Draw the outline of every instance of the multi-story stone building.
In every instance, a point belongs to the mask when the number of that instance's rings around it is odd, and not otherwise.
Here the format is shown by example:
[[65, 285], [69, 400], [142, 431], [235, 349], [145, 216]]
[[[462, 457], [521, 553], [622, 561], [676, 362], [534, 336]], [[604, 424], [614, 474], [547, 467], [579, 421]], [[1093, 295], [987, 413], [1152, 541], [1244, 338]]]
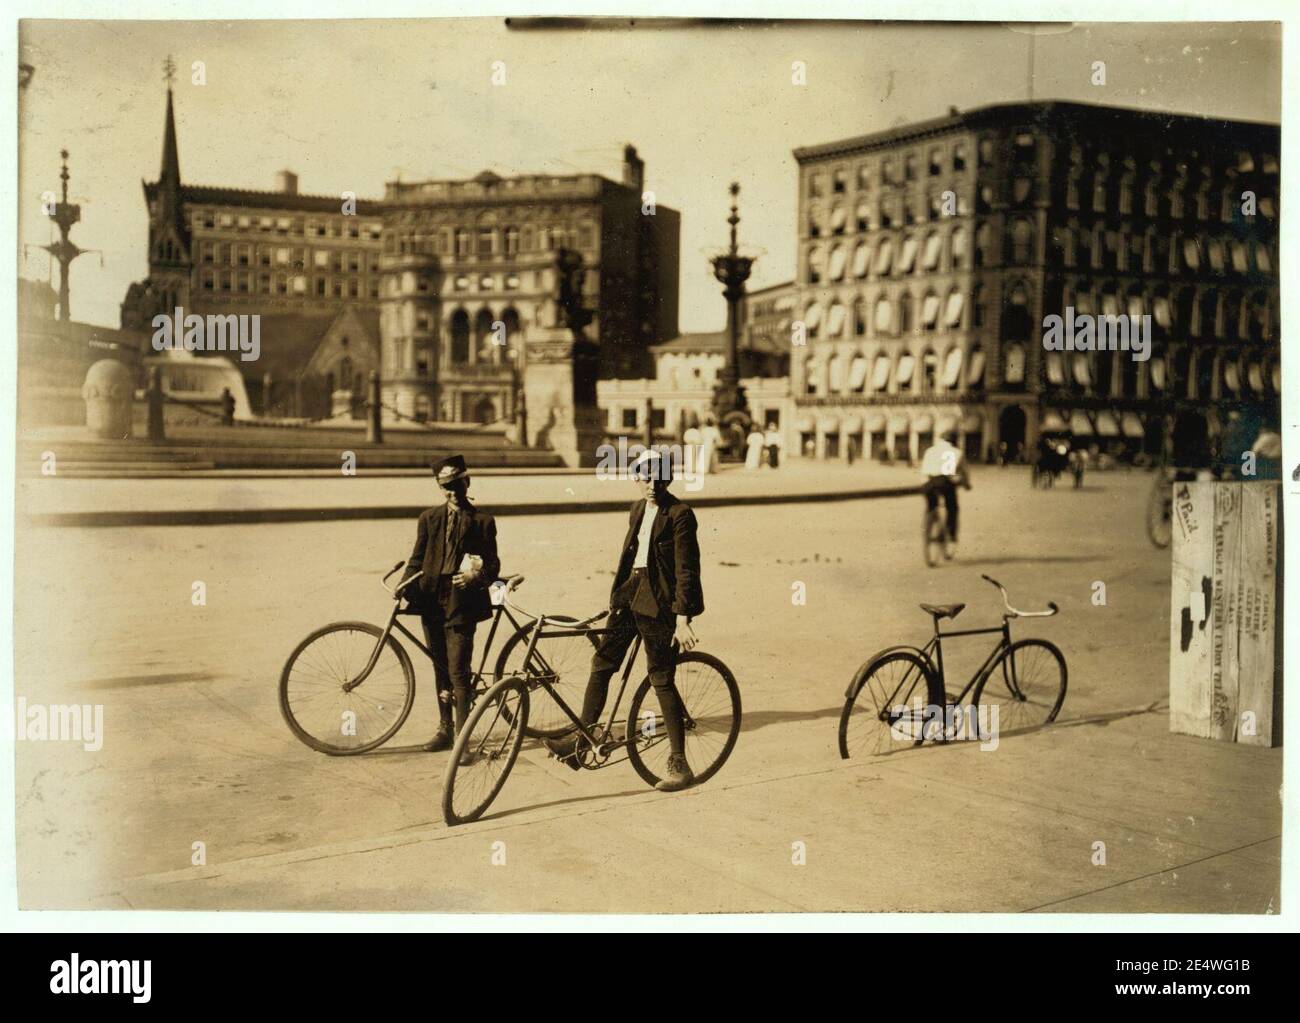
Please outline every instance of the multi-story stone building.
[[554, 305], [556, 256], [562, 248], [580, 253], [587, 269], [584, 286], [594, 318], [587, 333], [601, 345], [599, 372], [606, 376], [644, 375], [650, 366], [649, 345], [676, 336], [679, 214], [660, 204], [642, 211], [644, 164], [628, 145], [621, 182], [594, 175], [500, 177], [487, 171], [472, 180], [390, 183], [383, 200], [299, 194], [295, 174], [281, 171], [277, 190], [266, 192], [182, 184], [172, 94], [168, 89], [161, 175], [143, 186], [149, 214], [149, 276], [130, 286], [120, 314], [123, 327], [147, 330], [154, 316], [178, 307], [197, 314], [260, 313], [262, 358], [241, 365], [257, 408], [280, 414], [322, 416], [356, 407], [369, 371], [378, 368], [391, 417], [485, 422], [513, 418], [529, 333]]
[[679, 214], [661, 205], [643, 213], [644, 166], [633, 147], [625, 148], [622, 181], [615, 182], [598, 175], [501, 177], [486, 171], [471, 180], [389, 184], [386, 190], [381, 329], [386, 399], [404, 414], [481, 422], [514, 418], [517, 374], [523, 370], [530, 326], [552, 326], [557, 290], [556, 259], [562, 250], [580, 255], [585, 269], [581, 291], [592, 318], [586, 333], [599, 344], [599, 376], [613, 378], [644, 375], [650, 367], [649, 346], [677, 335]]
[[[1043, 432], [1072, 432], [1077, 443], [1155, 454], [1171, 431], [1178, 457], [1187, 458], [1211, 442], [1224, 407], [1251, 407], [1267, 418], [1279, 409], [1278, 256], [1279, 128], [1270, 125], [1070, 103], [1038, 102], [990, 106], [873, 134], [795, 150], [799, 171], [798, 309], [807, 339], [793, 348], [794, 449], [828, 459], [864, 453], [873, 458], [915, 459], [941, 429], [956, 426], [970, 458], [1028, 450]], [[1150, 317], [1153, 342], [1149, 360], [1134, 360], [1129, 352], [1045, 351], [1043, 318], [1067, 308], [1090, 315]]]

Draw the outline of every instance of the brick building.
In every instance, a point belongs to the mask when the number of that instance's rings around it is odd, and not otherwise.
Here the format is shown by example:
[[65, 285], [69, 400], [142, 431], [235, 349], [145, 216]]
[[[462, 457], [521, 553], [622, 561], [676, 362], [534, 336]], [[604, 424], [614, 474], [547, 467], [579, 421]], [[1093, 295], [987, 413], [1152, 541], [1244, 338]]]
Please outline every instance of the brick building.
[[129, 288], [121, 310], [122, 327], [148, 331], [153, 316], [179, 307], [198, 314], [259, 313], [263, 357], [241, 365], [256, 406], [265, 412], [313, 417], [345, 412], [357, 402], [370, 370], [380, 370], [386, 404], [408, 418], [487, 422], [512, 418], [529, 328], [546, 316], [555, 292], [554, 263], [561, 247], [581, 253], [586, 268], [585, 289], [594, 318], [587, 332], [601, 344], [600, 373], [605, 376], [644, 375], [650, 367], [649, 346], [677, 335], [678, 213], [660, 204], [651, 215], [641, 214], [644, 165], [630, 145], [625, 151], [623, 177], [618, 183], [596, 175], [500, 177], [487, 170], [471, 180], [389, 183], [383, 200], [300, 194], [296, 174], [281, 171], [274, 192], [182, 184], [172, 92], [168, 90], [160, 178], [143, 186], [149, 217], [149, 275]]

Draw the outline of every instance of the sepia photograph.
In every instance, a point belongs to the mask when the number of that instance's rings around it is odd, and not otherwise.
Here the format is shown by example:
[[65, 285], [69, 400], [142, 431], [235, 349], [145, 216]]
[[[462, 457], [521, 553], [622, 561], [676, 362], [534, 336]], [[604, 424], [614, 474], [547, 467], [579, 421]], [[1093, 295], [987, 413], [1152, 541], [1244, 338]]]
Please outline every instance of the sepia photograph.
[[380, 3], [367, 16], [217, 21], [222, 12], [18, 20], [17, 160], [12, 669], [15, 891], [18, 911], [477, 914], [619, 917], [845, 913], [868, 929], [877, 914], [1056, 914], [1261, 921], [1283, 912], [1283, 498], [1300, 496], [1300, 460], [1282, 420], [1281, 199], [1284, 28], [1279, 21], [897, 21], [623, 16], [391, 17]]

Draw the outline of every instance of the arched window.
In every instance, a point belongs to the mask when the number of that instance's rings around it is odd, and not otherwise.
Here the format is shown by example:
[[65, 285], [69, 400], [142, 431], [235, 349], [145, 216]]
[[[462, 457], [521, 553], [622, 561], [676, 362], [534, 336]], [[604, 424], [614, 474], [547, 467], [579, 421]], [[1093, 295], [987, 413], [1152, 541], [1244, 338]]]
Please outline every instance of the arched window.
[[506, 308], [500, 316], [505, 329], [505, 346], [507, 350], [519, 351], [522, 342], [520, 317], [516, 309], [512, 306]]
[[854, 300], [852, 309], [853, 313], [853, 332], [855, 336], [865, 336], [867, 332], [867, 308], [865, 298], [859, 294]]
[[992, 245], [992, 229], [988, 223], [981, 223], [976, 230], [974, 260], [975, 266], [980, 267], [989, 265]]
[[491, 361], [493, 357], [493, 344], [492, 337], [493, 315], [489, 309], [484, 308], [479, 310], [474, 319], [474, 338], [478, 361], [483, 362]]
[[1013, 224], [1011, 233], [1012, 249], [1012, 259], [1014, 263], [1023, 265], [1032, 261], [1033, 228], [1029, 222], [1018, 218]]
[[1221, 328], [1219, 318], [1219, 295], [1214, 289], [1205, 289], [1201, 295], [1199, 303], [1199, 336], [1205, 338], [1221, 336]]
[[913, 301], [910, 293], [904, 291], [899, 300], [899, 317], [898, 330], [901, 335], [911, 332], [914, 328]]
[[458, 309], [451, 315], [450, 326], [451, 345], [450, 350], [450, 363], [457, 365], [469, 363], [470, 341], [470, 324], [468, 314], [462, 309]]
[[1032, 330], [1028, 293], [1023, 285], [1017, 284], [1009, 291], [1004, 302], [1002, 318], [1002, 331], [1004, 339], [1016, 341], [1028, 341]]
[[967, 265], [967, 237], [965, 229], [959, 226], [953, 230], [951, 237], [951, 265], [953, 270], [965, 269]]

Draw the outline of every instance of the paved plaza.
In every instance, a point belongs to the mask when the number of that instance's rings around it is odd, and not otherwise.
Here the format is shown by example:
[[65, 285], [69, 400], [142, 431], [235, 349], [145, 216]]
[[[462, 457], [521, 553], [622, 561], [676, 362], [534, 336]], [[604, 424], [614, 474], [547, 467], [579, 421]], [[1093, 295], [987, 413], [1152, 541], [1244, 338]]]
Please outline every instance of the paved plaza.
[[[981, 468], [962, 500], [963, 541], [955, 562], [929, 571], [922, 564], [919, 496], [701, 509], [705, 614], [696, 622], [703, 648], [730, 664], [744, 692], [744, 726], [733, 756], [713, 781], [678, 796], [648, 790], [627, 764], [574, 775], [528, 742], [504, 790], [482, 822], [448, 830], [438, 808], [445, 755], [403, 750], [433, 734], [432, 669], [417, 662], [420, 688], [411, 718], [389, 749], [356, 758], [326, 758], [297, 743], [280, 718], [275, 687], [286, 656], [307, 632], [331, 620], [382, 621], [389, 604], [378, 577], [411, 550], [414, 521], [366, 521], [138, 528], [17, 527], [16, 695], [31, 703], [103, 705], [105, 738], [95, 753], [69, 741], [17, 743], [19, 903], [24, 908], [478, 911], [821, 911], [1278, 912], [1282, 752], [1190, 738], [1168, 733], [1169, 554], [1149, 546], [1142, 519], [1150, 477], [1143, 473], [1095, 473], [1082, 490], [1031, 491], [1026, 470]], [[925, 747], [882, 758], [841, 761], [835, 734], [845, 688], [860, 662], [887, 644], [923, 641], [931, 625], [916, 603], [966, 601], [960, 626], [996, 623], [1000, 599], [980, 573], [996, 576], [1022, 608], [1059, 603], [1059, 617], [1016, 624], [1016, 636], [1040, 635], [1057, 643], [1069, 661], [1069, 691], [1059, 722], [982, 751], [976, 744]], [[626, 512], [504, 516], [499, 535], [503, 571], [528, 574], [518, 599], [526, 608], [587, 616], [604, 605]], [[574, 485], [568, 476], [476, 480], [482, 505]], [[138, 507], [170, 507], [181, 482], [132, 481]], [[983, 636], [945, 652], [950, 674], [964, 678], [985, 653]], [[435, 499], [429, 480], [367, 482], [412, 489], [397, 500]], [[333, 481], [302, 480], [300, 500], [328, 504]], [[1092, 604], [1093, 582], [1106, 582], [1107, 604]], [[806, 584], [807, 605], [791, 603], [794, 583]], [[205, 583], [206, 606], [191, 603], [194, 582]], [[201, 841], [207, 862], [191, 863]]]

